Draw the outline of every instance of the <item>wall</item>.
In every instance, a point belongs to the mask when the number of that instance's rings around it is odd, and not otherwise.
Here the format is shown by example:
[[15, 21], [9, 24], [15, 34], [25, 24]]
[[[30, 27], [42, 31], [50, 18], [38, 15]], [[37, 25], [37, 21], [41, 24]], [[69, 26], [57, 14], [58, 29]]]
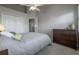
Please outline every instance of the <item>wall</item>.
[[[77, 10], [76, 9], [77, 9], [77, 5], [46, 5], [46, 6], [40, 7], [41, 11], [39, 12], [39, 16], [38, 15], [39, 23], [38, 24], [39, 24], [39, 32], [41, 32], [41, 33], [48, 33], [49, 34], [49, 37], [51, 35], [51, 37], [53, 36], [51, 32], [53, 31], [53, 29], [66, 29], [66, 27], [68, 27], [68, 25], [69, 25], [74, 22], [74, 20], [76, 20], [76, 18], [75, 15], [77, 14], [75, 13]], [[51, 33], [51, 34], [50, 34]]]

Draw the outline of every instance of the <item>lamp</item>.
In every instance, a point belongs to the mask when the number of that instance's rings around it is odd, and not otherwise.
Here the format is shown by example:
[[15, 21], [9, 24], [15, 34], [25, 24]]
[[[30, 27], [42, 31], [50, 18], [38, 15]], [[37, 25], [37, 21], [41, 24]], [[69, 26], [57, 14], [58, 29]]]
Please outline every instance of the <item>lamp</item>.
[[5, 29], [4, 25], [0, 24], [0, 32], [4, 31]]

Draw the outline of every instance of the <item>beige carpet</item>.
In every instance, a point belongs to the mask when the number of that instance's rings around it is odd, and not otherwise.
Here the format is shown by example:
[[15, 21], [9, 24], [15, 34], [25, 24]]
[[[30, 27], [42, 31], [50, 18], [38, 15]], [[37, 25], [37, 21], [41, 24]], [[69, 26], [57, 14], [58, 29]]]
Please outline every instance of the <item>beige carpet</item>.
[[71, 48], [65, 47], [65, 46], [53, 43], [53, 45], [51, 46], [49, 46], [40, 51], [37, 55], [79, 55], [79, 50], [75, 50]]

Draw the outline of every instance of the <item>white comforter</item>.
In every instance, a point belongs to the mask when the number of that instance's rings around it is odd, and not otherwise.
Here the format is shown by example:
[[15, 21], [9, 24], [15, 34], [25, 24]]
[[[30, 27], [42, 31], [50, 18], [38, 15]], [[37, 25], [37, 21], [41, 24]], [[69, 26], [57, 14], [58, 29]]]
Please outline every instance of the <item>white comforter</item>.
[[11, 38], [6, 37], [4, 36], [5, 37], [1, 36], [0, 39], [0, 50], [7, 49], [8, 49], [9, 53], [9, 54], [16, 55], [32, 55], [36, 53], [45, 47], [49, 44], [51, 44], [51, 41], [49, 37], [48, 36], [48, 35], [38, 33], [34, 33], [33, 32], [29, 33], [25, 34], [27, 35], [23, 35], [23, 39], [21, 41], [17, 41]]

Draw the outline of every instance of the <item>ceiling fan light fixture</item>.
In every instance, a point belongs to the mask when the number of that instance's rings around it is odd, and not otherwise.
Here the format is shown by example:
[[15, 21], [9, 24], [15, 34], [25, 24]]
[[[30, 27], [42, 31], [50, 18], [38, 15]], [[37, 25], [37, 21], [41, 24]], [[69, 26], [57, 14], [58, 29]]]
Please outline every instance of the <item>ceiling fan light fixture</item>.
[[30, 6], [29, 11], [35, 11], [33, 10], [37, 11], [40, 11], [40, 9], [35, 6]]

